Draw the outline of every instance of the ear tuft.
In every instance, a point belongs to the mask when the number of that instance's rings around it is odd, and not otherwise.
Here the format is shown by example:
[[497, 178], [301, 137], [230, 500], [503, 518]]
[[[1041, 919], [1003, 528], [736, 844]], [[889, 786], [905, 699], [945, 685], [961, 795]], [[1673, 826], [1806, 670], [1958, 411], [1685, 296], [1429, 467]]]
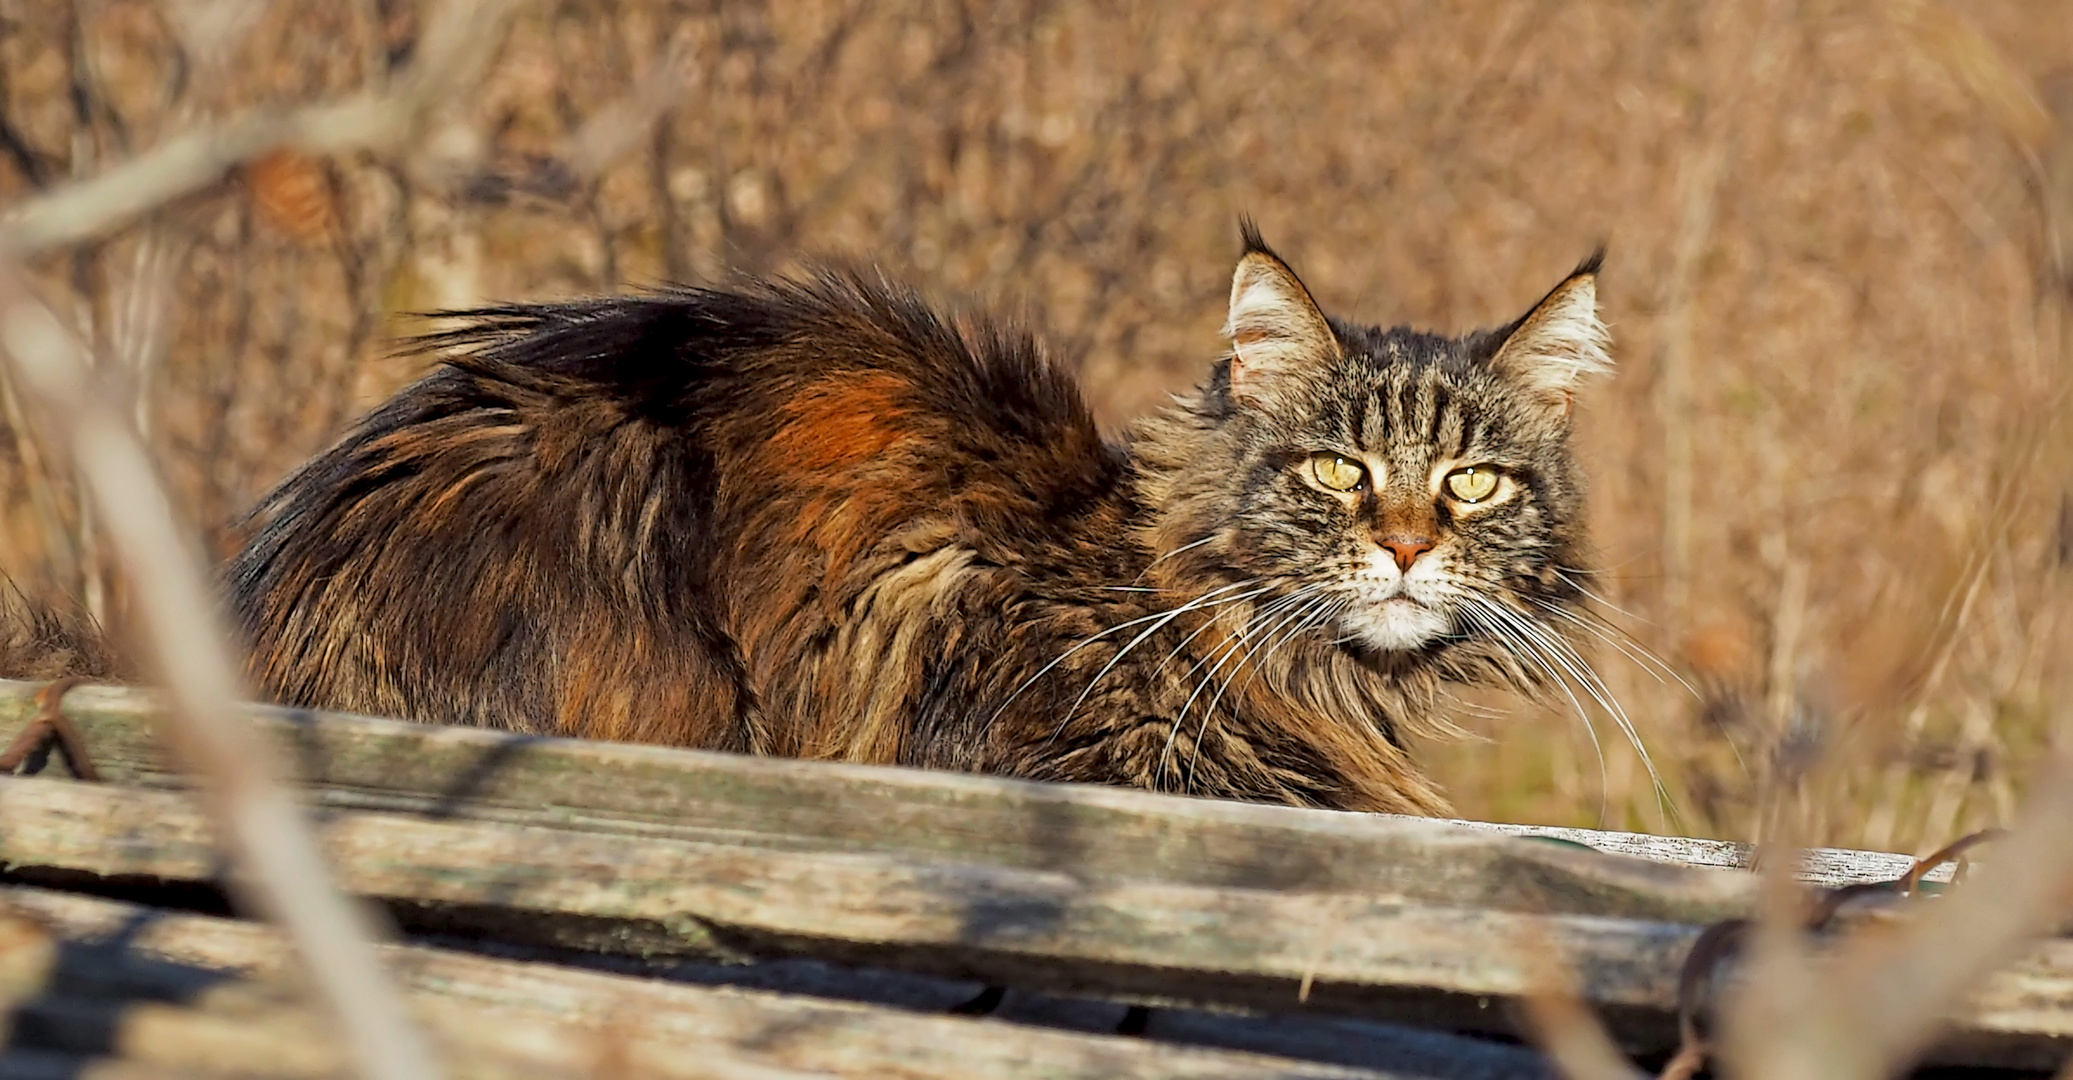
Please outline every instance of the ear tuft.
[[1613, 365], [1609, 352], [1610, 337], [1597, 312], [1595, 281], [1603, 256], [1602, 248], [1584, 262], [1522, 318], [1504, 332], [1504, 340], [1490, 360], [1491, 368], [1566, 411], [1570, 394], [1587, 377], [1611, 372]]
[[1225, 331], [1233, 347], [1230, 381], [1233, 396], [1247, 402], [1274, 395], [1278, 386], [1339, 355], [1339, 344], [1324, 315], [1297, 276], [1264, 242], [1250, 220], [1241, 223], [1246, 249], [1235, 270]]

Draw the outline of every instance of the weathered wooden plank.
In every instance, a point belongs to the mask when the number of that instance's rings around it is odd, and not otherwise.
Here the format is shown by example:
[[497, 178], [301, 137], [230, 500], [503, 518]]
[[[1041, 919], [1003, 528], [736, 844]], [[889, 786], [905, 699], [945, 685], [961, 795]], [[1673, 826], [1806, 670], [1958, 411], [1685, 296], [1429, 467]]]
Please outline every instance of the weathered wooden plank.
[[[323, 805], [799, 850], [873, 852], [1037, 870], [1064, 870], [1084, 879], [1376, 893], [1516, 911], [1566, 911], [1705, 922], [1745, 909], [1750, 884], [1739, 875], [1683, 871], [1636, 860], [1599, 858], [1555, 845], [1516, 842], [1421, 820], [1188, 799], [1113, 788], [1030, 783], [985, 776], [763, 758], [620, 744], [523, 737], [479, 730], [253, 707], [254, 723], [286, 742]], [[111, 781], [169, 784], [147, 729], [150, 694], [130, 689], [88, 687], [69, 693], [64, 705]], [[0, 681], [0, 737], [6, 737], [29, 717], [31, 684]]]
[[[82, 947], [76, 937], [55, 933], [46, 921], [27, 917], [22, 904], [0, 904], [0, 961], [8, 970], [0, 1000], [0, 1022], [10, 1054], [0, 1060], [0, 1075], [45, 1072], [102, 1058], [161, 1074], [346, 1080], [357, 1073], [338, 1025], [309, 1001], [305, 982], [288, 970], [259, 980], [143, 957], [121, 944]], [[521, 1025], [483, 1009], [445, 1000], [417, 1000], [414, 1010], [454, 1080], [578, 1080], [595, 1075], [601, 1033], [574, 1028], [563, 1018]], [[730, 1046], [705, 1047], [693, 1068], [674, 1065], [638, 1034], [629, 1033], [615, 1045], [627, 1077], [723, 1080], [807, 1080], [810, 1074], [739, 1057]], [[278, 957], [290, 951], [276, 934], [272, 949]]]
[[[1741, 870], [1753, 868], [1755, 853], [1753, 845], [1716, 840], [1570, 828], [1459, 820], [1449, 823], [1472, 829], [1509, 835], [1571, 841], [1604, 852], [1694, 867]], [[1795, 876], [1809, 884], [1831, 888], [1849, 884], [1893, 881], [1913, 868], [1915, 860], [1905, 855], [1849, 849], [1817, 848], [1804, 851]], [[1931, 881], [1949, 881], [1955, 869], [1947, 865], [1924, 875]]]
[[[596, 1059], [604, 1038], [623, 1044], [644, 1074], [667, 1064], [679, 1070], [715, 1057], [733, 1067], [761, 1069], [769, 1080], [806, 1074], [921, 1080], [1175, 1077], [1202, 1080], [1386, 1080], [1428, 1075], [1297, 1062], [1262, 1055], [1164, 1045], [1137, 1039], [1069, 1033], [962, 1017], [931, 1015], [760, 992], [706, 988], [407, 945], [383, 946], [383, 961], [448, 1039], [499, 1046], [545, 1068]], [[132, 905], [34, 889], [0, 889], [0, 905], [31, 914], [76, 942], [117, 942], [126, 955], [269, 980], [289, 974], [279, 934], [252, 923], [139, 909]], [[1544, 1074], [1530, 1053], [1486, 1054], [1475, 1070], [1435, 1074], [1456, 1080], [1541, 1080]], [[477, 1025], [473, 1032], [448, 1030], [463, 1022]]]
[[[1283, 892], [1141, 882], [1086, 882], [1066, 873], [850, 853], [804, 853], [474, 822], [440, 821], [343, 811], [323, 822], [324, 842], [344, 885], [361, 895], [409, 903], [462, 924], [493, 908], [500, 936], [639, 955], [753, 955], [792, 952], [1070, 991], [1095, 988], [1251, 1006], [1284, 1006], [1310, 974], [1312, 1002], [1352, 1004], [1400, 988], [1441, 989], [1465, 995], [1513, 995], [1526, 987], [1517, 947], [1534, 933], [1607, 969], [1597, 1000], [1658, 1007], [1669, 1000], [1676, 955], [1695, 927], [1583, 917], [1535, 922], [1469, 908], [1420, 905], [1382, 894]], [[53, 868], [110, 878], [209, 881], [219, 864], [208, 823], [185, 794], [32, 779], [0, 779], [0, 861], [12, 869]]]
[[[1061, 872], [927, 862], [875, 854], [800, 853], [506, 825], [342, 812], [326, 823], [326, 845], [346, 886], [364, 895], [407, 902], [461, 925], [494, 925], [497, 934], [638, 955], [793, 952], [1007, 984], [1176, 1002], [1431, 1021], [1475, 1029], [1503, 1029], [1507, 1018], [1488, 1004], [1529, 989], [1531, 951], [1552, 949], [1578, 964], [1587, 998], [1613, 1014], [1636, 1044], [1667, 1043], [1677, 968], [1698, 926], [1576, 915], [1541, 916], [1428, 904], [1377, 893], [1261, 890], [1137, 881], [1089, 882]], [[216, 863], [205, 822], [183, 795], [55, 781], [0, 780], [0, 863], [176, 881], [207, 880]], [[2055, 941], [1990, 985], [1962, 1026], [1998, 1053], [2039, 1061], [2056, 1057], [2073, 1034], [2073, 949]]]
[[[1599, 913], [1665, 914], [1616, 899], [1628, 882], [1597, 882], [1568, 891], [1555, 886], [1541, 861], [1508, 850], [1502, 858], [1464, 858], [1457, 843], [1446, 852], [1461, 877], [1436, 882], [1405, 858], [1407, 842], [1383, 843], [1372, 822], [1389, 817], [1245, 806], [1072, 785], [1035, 785], [988, 777], [796, 761], [556, 739], [252, 706], [253, 722], [285, 741], [318, 800], [328, 805], [813, 850], [866, 850], [940, 856], [1036, 868], [1071, 866], [1079, 874], [1275, 888], [1404, 888], [1410, 878], [1427, 882], [1423, 895], [1532, 910], [1570, 910], [1562, 894], [1591, 896]], [[152, 786], [178, 782], [156, 751], [148, 725], [150, 693], [129, 688], [83, 687], [66, 696], [66, 707], [112, 781]], [[1610, 853], [1688, 866], [1747, 868], [1752, 848], [1729, 842], [1604, 831], [1461, 821], [1450, 823], [1510, 835], [1564, 839]], [[1818, 848], [1807, 853], [1802, 877], [1822, 885], [1894, 879], [1910, 866], [1906, 856]], [[10, 737], [32, 715], [35, 684], [0, 680], [0, 738]], [[1505, 887], [1474, 884], [1487, 874], [1532, 883]], [[1515, 874], [1520, 857], [1537, 865]]]

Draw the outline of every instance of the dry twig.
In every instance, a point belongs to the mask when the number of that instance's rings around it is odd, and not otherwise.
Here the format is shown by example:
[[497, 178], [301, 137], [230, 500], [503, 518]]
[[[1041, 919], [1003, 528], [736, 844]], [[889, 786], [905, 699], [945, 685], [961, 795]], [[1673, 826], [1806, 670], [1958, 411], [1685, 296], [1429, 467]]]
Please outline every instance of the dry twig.
[[1642, 1080], [1642, 1075], [1628, 1060], [1584, 999], [1575, 981], [1573, 966], [1556, 954], [1550, 939], [1528, 939], [1517, 943], [1528, 960], [1531, 989], [1523, 999], [1523, 1019], [1534, 1043], [1549, 1057], [1559, 1072], [1570, 1080]]
[[239, 685], [192, 538], [177, 524], [169, 500], [119, 396], [96, 384], [87, 355], [52, 312], [33, 295], [14, 263], [25, 256], [105, 234], [161, 206], [214, 184], [243, 162], [284, 144], [317, 154], [395, 145], [415, 130], [426, 111], [481, 75], [518, 0], [455, 0], [438, 9], [412, 66], [383, 90], [290, 110], [258, 110], [227, 122], [181, 133], [118, 167], [20, 203], [0, 226], [0, 342], [29, 411], [66, 439], [103, 525], [134, 581], [153, 666], [172, 692], [166, 735], [182, 762], [203, 779], [224, 841], [234, 853], [235, 890], [245, 902], [286, 928], [345, 1030], [364, 1076], [413, 1079], [437, 1074], [431, 1054], [371, 955], [372, 924], [335, 889], [300, 809], [274, 779], [279, 773], [265, 747], [230, 720]]
[[1824, 971], [1825, 994], [1841, 1020], [1862, 1042], [1862, 1076], [1890, 1076], [1926, 1046], [1972, 985], [2011, 959], [2026, 942], [2055, 930], [2073, 889], [2073, 848], [2064, 842], [2066, 822], [2073, 821], [2073, 762], [2061, 760], [2047, 772], [2013, 826], [1996, 840], [1991, 863], [1980, 868], [1967, 883], [1891, 933], [1858, 933], [1840, 945], [1836, 966]]
[[249, 906], [285, 927], [344, 1029], [365, 1077], [410, 1080], [438, 1075], [428, 1048], [413, 1027], [398, 996], [374, 961], [369, 941], [376, 935], [365, 913], [338, 893], [302, 811], [274, 778], [281, 774], [268, 747], [233, 720], [239, 684], [193, 538], [180, 527], [145, 449], [117, 397], [96, 386], [83, 351], [13, 267], [0, 263], [0, 345], [32, 414], [63, 435], [115, 549], [132, 580], [151, 664], [170, 691], [166, 739], [185, 767], [201, 777], [221, 838], [233, 853], [233, 889]]
[[[1848, 885], [1809, 893], [1784, 888], [1789, 879], [1772, 867], [1778, 888], [1761, 921], [1738, 917], [1710, 925], [1690, 946], [1678, 980], [1679, 1047], [1657, 1075], [1657, 1080], [1689, 1080], [1714, 1062], [1723, 1045], [1720, 1035], [1722, 1003], [1732, 1002], [1750, 967], [1762, 967], [1766, 978], [1756, 996], [1767, 1004], [1783, 990], [1790, 993], [1791, 1013], [1863, 986], [1886, 973], [1847, 964], [1817, 969], [1808, 935], [1841, 935], [1905, 912], [1900, 905], [1925, 894], [1924, 879], [1929, 872], [1950, 861], [1960, 864], [1953, 883], [1964, 880], [1971, 848], [2005, 834], [1992, 828], [1968, 835], [1920, 860], [1896, 880]], [[1899, 1067], [1931, 1037], [1942, 1013], [1922, 1012], [1881, 1032], [1828, 1013], [1810, 1027], [1754, 1037], [1747, 1003], [1732, 1017], [1743, 1037], [1725, 1048], [1742, 1060], [1759, 1059], [1770, 1075], [1826, 1076], [1842, 1062], [1885, 1055], [1885, 1068]], [[1576, 992], [1568, 972], [1545, 959], [1538, 966], [1535, 990], [1526, 1000], [1528, 1018], [1538, 1042], [1568, 1077], [1632, 1077], [1633, 1070]], [[1947, 971], [1945, 981], [1915, 988], [1917, 999], [1948, 1011], [1956, 1004]], [[1868, 940], [1890, 944], [1890, 938], [1881, 934]], [[1529, 943], [1528, 955], [1545, 955]], [[1775, 1009], [1764, 1014], [1776, 1025]], [[1914, 962], [1902, 954], [1893, 963]], [[1865, 940], [1860, 933], [1844, 942]]]
[[416, 131], [426, 111], [474, 82], [488, 63], [506, 20], [522, 0], [455, 0], [442, 6], [423, 38], [418, 59], [382, 93], [369, 92], [291, 110], [261, 109], [222, 123], [180, 133], [144, 153], [93, 178], [58, 188], [20, 203], [0, 226], [0, 257], [19, 258], [97, 237], [161, 206], [217, 183], [239, 164], [283, 145], [318, 154], [396, 145]]
[[[1839, 889], [1817, 898], [1797, 926], [1758, 931], [1744, 977], [1726, 991], [1724, 1052], [1740, 1074], [1782, 1078], [1883, 1077], [1902, 1069], [1932, 1041], [1974, 983], [2012, 958], [2021, 945], [2056, 928], [2073, 883], [2073, 851], [2063, 843], [2063, 824], [2073, 817], [2073, 763], [2061, 761], [2035, 793], [2013, 829], [1971, 835], [1921, 861], [1908, 875], [1888, 885]], [[1854, 914], [1890, 914], [1893, 904], [1916, 895], [1928, 870], [1953, 859], [1964, 865], [1967, 849], [1989, 838], [1998, 839], [1997, 858], [1970, 884], [1907, 919], [1880, 919], [1842, 931], [1833, 946], [1816, 951], [1806, 937]]]
[[37, 695], [38, 715], [21, 730], [5, 751], [0, 751], [0, 775], [12, 774], [40, 751], [53, 746], [65, 757], [74, 776], [80, 780], [97, 782], [100, 778], [83, 741], [64, 716], [61, 707], [63, 695], [82, 680], [75, 678], [60, 678], [44, 686]]

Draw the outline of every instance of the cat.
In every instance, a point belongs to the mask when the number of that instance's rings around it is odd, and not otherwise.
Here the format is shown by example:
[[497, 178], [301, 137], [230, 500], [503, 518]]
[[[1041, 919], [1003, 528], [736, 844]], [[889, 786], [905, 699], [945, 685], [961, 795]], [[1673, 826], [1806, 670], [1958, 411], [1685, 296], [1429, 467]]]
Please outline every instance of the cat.
[[1328, 318], [1295, 273], [1247, 221], [1224, 328], [1231, 347], [1197, 388], [1111, 442], [1098, 430], [1073, 377], [1028, 336], [981, 319], [950, 320], [878, 276], [844, 271], [568, 303], [485, 308], [419, 344], [445, 364], [377, 409], [262, 499], [223, 578], [258, 687], [280, 703], [539, 733], [1097, 783], [1307, 807], [1443, 815], [1448, 803], [1407, 752], [1407, 735], [1445, 732], [1439, 694], [1457, 681], [1546, 686], [1569, 647], [1559, 630], [1580, 604], [1584, 490], [1570, 444], [1572, 392], [1612, 366], [1596, 303], [1597, 253], [1513, 323], [1457, 338]]

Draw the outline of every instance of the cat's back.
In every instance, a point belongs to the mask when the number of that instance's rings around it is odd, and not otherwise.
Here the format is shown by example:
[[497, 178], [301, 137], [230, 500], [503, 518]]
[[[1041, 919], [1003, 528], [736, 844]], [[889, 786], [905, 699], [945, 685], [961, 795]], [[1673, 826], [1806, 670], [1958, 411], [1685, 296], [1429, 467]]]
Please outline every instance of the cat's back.
[[800, 281], [483, 311], [429, 343], [448, 363], [377, 410], [262, 501], [251, 540], [229, 567], [227, 583], [265, 690], [290, 703], [540, 731], [694, 745], [871, 758], [897, 756], [898, 732], [878, 729], [852, 706], [860, 664], [898, 665], [924, 622], [974, 590], [1000, 592], [1074, 522], [1115, 511], [1123, 458], [1102, 440], [1072, 380], [1026, 338], [987, 324], [946, 320], [911, 294], [856, 275], [826, 274]]

